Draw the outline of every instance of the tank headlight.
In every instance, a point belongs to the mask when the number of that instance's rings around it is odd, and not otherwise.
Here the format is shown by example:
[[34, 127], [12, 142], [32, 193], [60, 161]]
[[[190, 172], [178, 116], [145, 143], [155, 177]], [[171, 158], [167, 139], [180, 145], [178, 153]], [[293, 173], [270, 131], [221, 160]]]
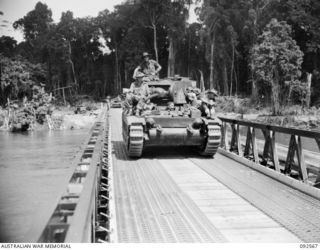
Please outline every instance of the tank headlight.
[[155, 122], [153, 118], [147, 118], [146, 121], [147, 128], [150, 128], [148, 129], [155, 127]]

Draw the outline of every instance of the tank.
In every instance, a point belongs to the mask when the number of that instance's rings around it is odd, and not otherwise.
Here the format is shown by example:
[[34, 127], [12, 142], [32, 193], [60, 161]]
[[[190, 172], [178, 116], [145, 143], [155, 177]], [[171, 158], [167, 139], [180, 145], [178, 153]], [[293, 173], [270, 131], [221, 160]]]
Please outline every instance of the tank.
[[146, 107], [140, 115], [134, 115], [124, 108], [122, 115], [122, 133], [129, 157], [137, 158], [141, 157], [145, 149], [151, 147], [189, 146], [198, 151], [200, 155], [208, 157], [213, 157], [216, 153], [221, 141], [221, 121], [217, 118], [204, 116], [198, 107], [193, 106], [187, 96], [187, 90], [195, 87], [195, 82], [188, 79], [189, 78], [180, 78], [163, 79], [155, 81], [150, 81], [146, 83], [149, 87], [151, 94], [147, 102]]

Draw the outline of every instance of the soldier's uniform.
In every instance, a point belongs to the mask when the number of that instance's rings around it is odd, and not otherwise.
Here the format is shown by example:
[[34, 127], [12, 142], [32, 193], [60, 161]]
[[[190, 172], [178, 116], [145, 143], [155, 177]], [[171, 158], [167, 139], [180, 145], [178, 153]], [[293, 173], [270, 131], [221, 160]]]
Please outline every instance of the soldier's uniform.
[[214, 118], [215, 116], [215, 108], [216, 104], [215, 99], [218, 95], [217, 91], [213, 89], [207, 91], [203, 94], [205, 94], [201, 99], [201, 104], [200, 108], [199, 108], [202, 113], [202, 117], [203, 116]]
[[158, 79], [158, 73], [161, 69], [161, 68], [160, 64], [157, 61], [150, 59], [149, 58], [149, 54], [146, 52], [143, 53], [143, 58], [147, 58], [146, 57], [149, 59], [146, 59], [135, 69], [133, 76], [134, 80], [136, 77], [138, 72], [140, 72], [144, 74], [151, 80], [155, 80]]
[[141, 81], [144, 76], [145, 75], [139, 72], [136, 77], [136, 81], [131, 84], [129, 92], [127, 95], [126, 102], [127, 102], [127, 106], [129, 106], [133, 109], [131, 113], [139, 116], [144, 107], [146, 98], [149, 96], [149, 90], [148, 85]]

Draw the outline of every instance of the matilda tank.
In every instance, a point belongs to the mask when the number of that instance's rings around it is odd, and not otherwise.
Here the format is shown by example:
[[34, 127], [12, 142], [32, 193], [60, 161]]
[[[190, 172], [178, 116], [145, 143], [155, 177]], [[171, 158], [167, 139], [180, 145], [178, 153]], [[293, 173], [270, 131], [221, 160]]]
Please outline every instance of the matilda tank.
[[215, 155], [220, 144], [221, 136], [221, 121], [215, 117], [208, 117], [203, 115], [200, 109], [190, 104], [190, 100], [188, 100], [188, 89], [195, 87], [195, 82], [185, 78], [173, 78], [147, 82], [151, 94], [146, 102], [145, 107], [139, 115], [135, 112], [130, 112], [129, 109], [124, 108], [122, 115], [122, 133], [129, 157], [137, 158], [141, 157], [145, 149], [151, 147], [189, 146], [198, 151], [200, 155], [210, 157]]

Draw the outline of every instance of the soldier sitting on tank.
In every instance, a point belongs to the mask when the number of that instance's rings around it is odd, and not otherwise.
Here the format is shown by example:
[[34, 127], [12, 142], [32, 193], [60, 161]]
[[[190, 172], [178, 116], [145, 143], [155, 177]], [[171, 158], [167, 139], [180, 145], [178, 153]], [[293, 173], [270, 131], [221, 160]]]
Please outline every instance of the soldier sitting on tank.
[[187, 103], [194, 107], [197, 107], [197, 109], [200, 105], [200, 101], [199, 103], [198, 97], [200, 93], [200, 89], [196, 88], [188, 87], [186, 90], [186, 95], [185, 93], [186, 97]]
[[132, 83], [130, 87], [128, 94], [127, 92], [126, 102], [131, 106], [132, 110], [131, 114], [137, 115], [141, 115], [141, 111], [143, 110], [146, 100], [148, 100], [149, 93], [149, 89], [147, 85], [147, 84], [144, 83], [143, 79], [145, 75], [143, 73], [139, 72], [138, 72], [136, 76], [135, 82]]
[[159, 78], [158, 74], [162, 68], [160, 64], [157, 61], [150, 59], [150, 54], [149, 56], [148, 52], [143, 52], [142, 56], [143, 58], [143, 62], [134, 70], [133, 79], [137, 78], [136, 77], [138, 72], [142, 72], [143, 73], [147, 76], [149, 80], [158, 80]]
[[206, 91], [200, 100], [201, 100], [201, 104], [200, 108], [199, 108], [203, 116], [210, 118], [214, 118], [215, 116], [215, 109], [216, 103], [215, 99], [218, 95], [216, 90], [215, 89], [211, 89], [211, 90]]

